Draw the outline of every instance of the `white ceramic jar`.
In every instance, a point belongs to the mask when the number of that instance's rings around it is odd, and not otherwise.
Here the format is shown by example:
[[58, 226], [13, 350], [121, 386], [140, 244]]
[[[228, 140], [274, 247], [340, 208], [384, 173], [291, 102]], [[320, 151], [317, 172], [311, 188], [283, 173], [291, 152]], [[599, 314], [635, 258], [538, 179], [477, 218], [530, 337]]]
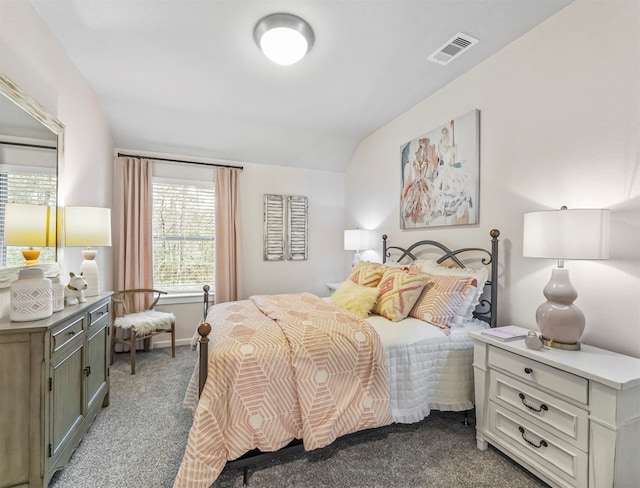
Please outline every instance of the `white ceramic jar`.
[[37, 268], [25, 268], [20, 271], [18, 279], [11, 284], [11, 290], [10, 294], [11, 308], [10, 317], [12, 321], [28, 321], [39, 320], [51, 316], [53, 312], [53, 290], [51, 280], [44, 278], [44, 270]]
[[65, 285], [62, 283], [59, 274], [49, 279], [52, 283], [53, 299], [53, 312], [63, 311], [64, 307], [64, 291]]

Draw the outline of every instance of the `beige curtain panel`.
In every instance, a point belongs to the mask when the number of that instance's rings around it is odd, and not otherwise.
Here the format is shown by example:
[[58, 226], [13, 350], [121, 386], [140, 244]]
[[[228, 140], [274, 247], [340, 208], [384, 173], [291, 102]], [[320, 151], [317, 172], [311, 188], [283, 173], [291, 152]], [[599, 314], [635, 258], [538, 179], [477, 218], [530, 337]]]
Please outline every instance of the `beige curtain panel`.
[[240, 294], [240, 239], [239, 194], [239, 179], [240, 169], [216, 168], [215, 183], [215, 221], [216, 225], [215, 238], [215, 302], [219, 303], [237, 300]]
[[[118, 225], [116, 242], [115, 281], [117, 290], [141, 288], [153, 288], [152, 237], [152, 165], [150, 160], [125, 157], [118, 157], [115, 166], [116, 175], [115, 179], [116, 187], [115, 205]], [[140, 295], [138, 302], [131, 305], [134, 310], [145, 310], [151, 302], [152, 297]], [[117, 333], [124, 339], [128, 338], [129, 332], [118, 329]], [[128, 346], [117, 344], [116, 351], [128, 350]]]

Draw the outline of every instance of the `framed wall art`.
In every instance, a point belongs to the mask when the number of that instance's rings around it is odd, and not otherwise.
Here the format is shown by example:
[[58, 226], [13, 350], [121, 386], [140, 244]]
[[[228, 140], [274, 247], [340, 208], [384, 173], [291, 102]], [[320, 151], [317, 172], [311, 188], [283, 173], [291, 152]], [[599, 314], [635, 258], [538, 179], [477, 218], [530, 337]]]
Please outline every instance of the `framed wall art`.
[[308, 199], [304, 196], [295, 196], [264, 194], [264, 227], [263, 260], [268, 261], [292, 260], [297, 261], [307, 259], [308, 241]]
[[480, 144], [479, 133], [480, 111], [477, 109], [454, 119], [401, 146], [401, 172], [400, 225], [401, 229], [477, 224], [479, 220], [479, 176]]

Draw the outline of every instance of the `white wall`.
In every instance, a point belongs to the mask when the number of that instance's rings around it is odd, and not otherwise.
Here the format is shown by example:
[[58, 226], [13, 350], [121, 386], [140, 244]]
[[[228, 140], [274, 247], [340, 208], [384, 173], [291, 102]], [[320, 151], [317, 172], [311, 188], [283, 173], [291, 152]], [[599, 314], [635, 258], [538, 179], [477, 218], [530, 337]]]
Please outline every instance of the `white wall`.
[[[240, 206], [242, 235], [242, 298], [257, 294], [307, 291], [323, 296], [329, 296], [325, 283], [344, 279], [346, 271], [342, 265], [344, 218], [344, 192], [345, 174], [325, 171], [298, 169], [281, 166], [270, 166], [246, 163], [240, 180], [241, 202]], [[300, 195], [308, 197], [308, 259], [304, 261], [263, 261], [263, 202], [264, 194]]]
[[[598, 262], [567, 262], [571, 278], [580, 295], [576, 302], [588, 318], [583, 342], [640, 357], [640, 41], [640, 7], [636, 0], [578, 0], [503, 50], [362, 141], [347, 171], [346, 192], [347, 222], [388, 233], [392, 242], [406, 244], [425, 238], [440, 240], [453, 246], [488, 245], [490, 228], [502, 231], [500, 259], [503, 267], [499, 281], [499, 324], [515, 323], [536, 330], [535, 310], [544, 299], [542, 291], [550, 276], [553, 261], [522, 258], [522, 222], [524, 212], [567, 206], [571, 208], [611, 208], [611, 260]], [[474, 108], [481, 110], [481, 189], [479, 225], [423, 230], [401, 231], [399, 227], [400, 145]]]
[[[112, 144], [111, 135], [97, 97], [92, 89], [50, 32], [29, 2], [0, 0], [0, 71], [62, 122], [65, 126], [65, 149], [64, 168], [60, 176], [64, 186], [64, 204], [69, 205], [82, 205], [110, 207], [112, 203]], [[78, 271], [82, 258], [79, 248], [67, 248], [64, 253], [63, 281], [70, 271]], [[104, 248], [99, 250], [98, 263], [102, 270], [110, 270], [112, 266], [111, 248]], [[102, 289], [112, 289], [112, 274], [104, 271], [101, 275]], [[8, 294], [6, 289], [0, 292], [0, 306], [3, 315], [7, 310]]]

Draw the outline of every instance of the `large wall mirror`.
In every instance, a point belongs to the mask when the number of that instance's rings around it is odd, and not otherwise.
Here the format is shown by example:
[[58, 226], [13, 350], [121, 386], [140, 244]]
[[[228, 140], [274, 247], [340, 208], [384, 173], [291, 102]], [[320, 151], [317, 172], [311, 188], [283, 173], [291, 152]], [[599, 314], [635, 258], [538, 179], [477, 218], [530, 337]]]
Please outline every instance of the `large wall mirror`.
[[62, 183], [61, 179], [64, 142], [64, 126], [58, 120], [7, 78], [0, 73], [0, 288], [8, 286], [17, 276], [20, 268], [27, 264], [34, 264], [34, 260], [26, 261], [30, 256], [22, 251], [31, 250], [40, 251], [36, 264], [45, 268], [45, 272], [58, 268], [57, 264], [62, 258], [61, 212], [57, 210], [62, 207]]

